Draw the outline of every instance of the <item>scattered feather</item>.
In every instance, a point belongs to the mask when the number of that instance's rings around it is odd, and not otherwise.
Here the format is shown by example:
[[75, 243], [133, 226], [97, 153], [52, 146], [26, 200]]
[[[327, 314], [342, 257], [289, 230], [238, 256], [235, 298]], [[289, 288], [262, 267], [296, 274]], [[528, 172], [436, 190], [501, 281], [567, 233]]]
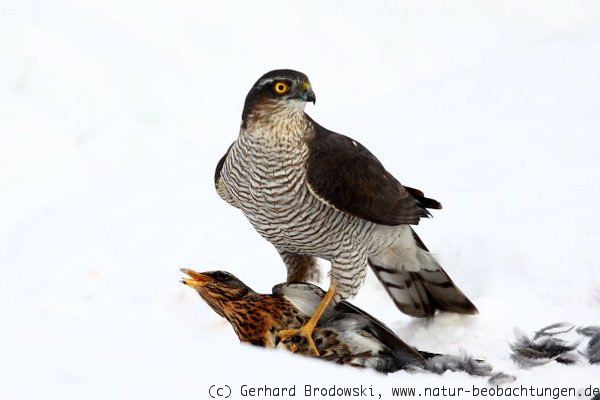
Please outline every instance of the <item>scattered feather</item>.
[[578, 354], [574, 351], [581, 342], [570, 343], [556, 336], [570, 331], [574, 328], [570, 324], [564, 323], [559, 323], [548, 326], [536, 332], [533, 338], [530, 338], [521, 331], [515, 328], [514, 333], [516, 341], [508, 344], [513, 352], [511, 358], [522, 368], [529, 368], [545, 364], [554, 361], [565, 364], [573, 364], [579, 360]]
[[491, 365], [484, 361], [478, 360], [469, 355], [463, 353], [459, 355], [438, 355], [431, 358], [426, 361], [425, 366], [426, 370], [440, 374], [449, 370], [454, 372], [459, 371], [463, 371], [471, 375], [482, 376], [489, 376], [493, 368]]
[[543, 328], [535, 333], [533, 340], [536, 340], [542, 337], [549, 337], [570, 332], [576, 327], [568, 322], [563, 322], [561, 323], [555, 323]]
[[490, 377], [489, 382], [493, 384], [501, 384], [509, 382], [513, 382], [516, 378], [502, 372], [494, 373], [493, 368], [490, 364], [482, 360], [477, 359], [470, 355], [461, 349], [459, 355], [434, 355], [426, 359], [424, 367], [425, 370], [439, 374], [441, 374], [449, 370], [455, 372], [460, 371], [465, 372], [470, 375]]
[[497, 386], [511, 383], [515, 381], [516, 377], [512, 375], [507, 374], [503, 372], [498, 372], [491, 376], [488, 381], [489, 384]]
[[581, 327], [577, 329], [577, 331], [580, 335], [584, 336], [589, 337], [595, 336], [596, 334], [600, 333], [600, 326], [589, 326], [587, 327]]
[[591, 364], [596, 364], [600, 363], [600, 326], [589, 326], [587, 327], [581, 327], [576, 330], [580, 335], [585, 336], [590, 338], [585, 352], [580, 353], [586, 356]]
[[596, 364], [600, 363], [600, 330], [590, 340], [588, 344], [587, 352], [587, 356], [591, 364]]

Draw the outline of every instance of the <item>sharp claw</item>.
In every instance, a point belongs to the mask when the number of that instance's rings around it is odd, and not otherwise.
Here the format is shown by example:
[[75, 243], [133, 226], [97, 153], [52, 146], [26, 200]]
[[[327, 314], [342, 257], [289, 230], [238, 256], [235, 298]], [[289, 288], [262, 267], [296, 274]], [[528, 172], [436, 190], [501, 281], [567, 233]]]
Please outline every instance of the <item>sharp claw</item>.
[[[317, 347], [312, 338], [312, 334], [307, 332], [303, 329], [293, 329], [291, 330], [284, 330], [277, 332], [277, 336], [283, 339], [289, 338], [299, 334], [300, 335], [304, 336], [307, 340], [309, 348], [314, 355], [318, 357], [320, 354]], [[291, 352], [298, 352], [299, 348], [295, 345], [291, 345]]]

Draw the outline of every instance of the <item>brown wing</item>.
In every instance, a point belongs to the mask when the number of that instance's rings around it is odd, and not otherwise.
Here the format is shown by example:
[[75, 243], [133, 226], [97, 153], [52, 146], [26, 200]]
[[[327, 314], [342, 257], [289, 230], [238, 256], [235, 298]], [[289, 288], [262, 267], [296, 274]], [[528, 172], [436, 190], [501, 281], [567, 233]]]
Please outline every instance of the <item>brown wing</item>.
[[215, 171], [214, 178], [215, 188], [219, 196], [224, 200], [234, 207], [239, 208], [238, 204], [232, 196], [227, 188], [224, 184], [221, 178], [221, 172], [233, 144], [228, 147], [228, 149], [224, 156], [218, 161]]
[[307, 168], [307, 179], [311, 190], [321, 198], [340, 210], [352, 215], [383, 225], [418, 224], [420, 218], [431, 216], [426, 208], [441, 208], [441, 204], [435, 200], [426, 198], [420, 190], [405, 187], [388, 172], [374, 155], [359, 143], [345, 136], [329, 131], [313, 121], [316, 133], [306, 141], [310, 149]]
[[220, 174], [225, 162], [230, 150], [233, 145], [232, 143], [228, 148], [226, 152], [221, 158], [218, 162], [216, 168], [215, 167], [214, 181], [215, 185], [217, 185], [219, 181], [220, 177]]

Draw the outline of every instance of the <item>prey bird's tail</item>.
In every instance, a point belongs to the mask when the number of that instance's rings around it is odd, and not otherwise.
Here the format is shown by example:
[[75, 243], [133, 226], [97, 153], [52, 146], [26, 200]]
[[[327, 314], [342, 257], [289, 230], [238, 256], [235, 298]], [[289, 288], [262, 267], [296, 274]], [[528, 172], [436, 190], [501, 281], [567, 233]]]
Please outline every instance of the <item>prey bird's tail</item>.
[[370, 266], [396, 305], [402, 312], [415, 317], [429, 317], [434, 315], [437, 310], [453, 312], [463, 314], [478, 314], [477, 308], [455, 284], [427, 249], [415, 232], [411, 229], [400, 244], [379, 255], [369, 259]]

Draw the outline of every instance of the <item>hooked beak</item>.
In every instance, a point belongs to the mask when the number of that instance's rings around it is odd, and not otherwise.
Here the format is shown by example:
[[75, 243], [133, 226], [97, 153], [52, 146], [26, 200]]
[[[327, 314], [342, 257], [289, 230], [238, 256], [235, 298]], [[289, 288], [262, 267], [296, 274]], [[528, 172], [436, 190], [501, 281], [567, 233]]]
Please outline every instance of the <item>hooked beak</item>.
[[311, 87], [310, 83], [306, 82], [302, 85], [302, 89], [300, 97], [301, 99], [307, 102], [311, 102], [316, 105], [316, 96]]
[[202, 287], [209, 283], [213, 279], [209, 276], [186, 268], [181, 268], [181, 272], [189, 276], [191, 278], [184, 278], [180, 281], [184, 284], [193, 288]]

